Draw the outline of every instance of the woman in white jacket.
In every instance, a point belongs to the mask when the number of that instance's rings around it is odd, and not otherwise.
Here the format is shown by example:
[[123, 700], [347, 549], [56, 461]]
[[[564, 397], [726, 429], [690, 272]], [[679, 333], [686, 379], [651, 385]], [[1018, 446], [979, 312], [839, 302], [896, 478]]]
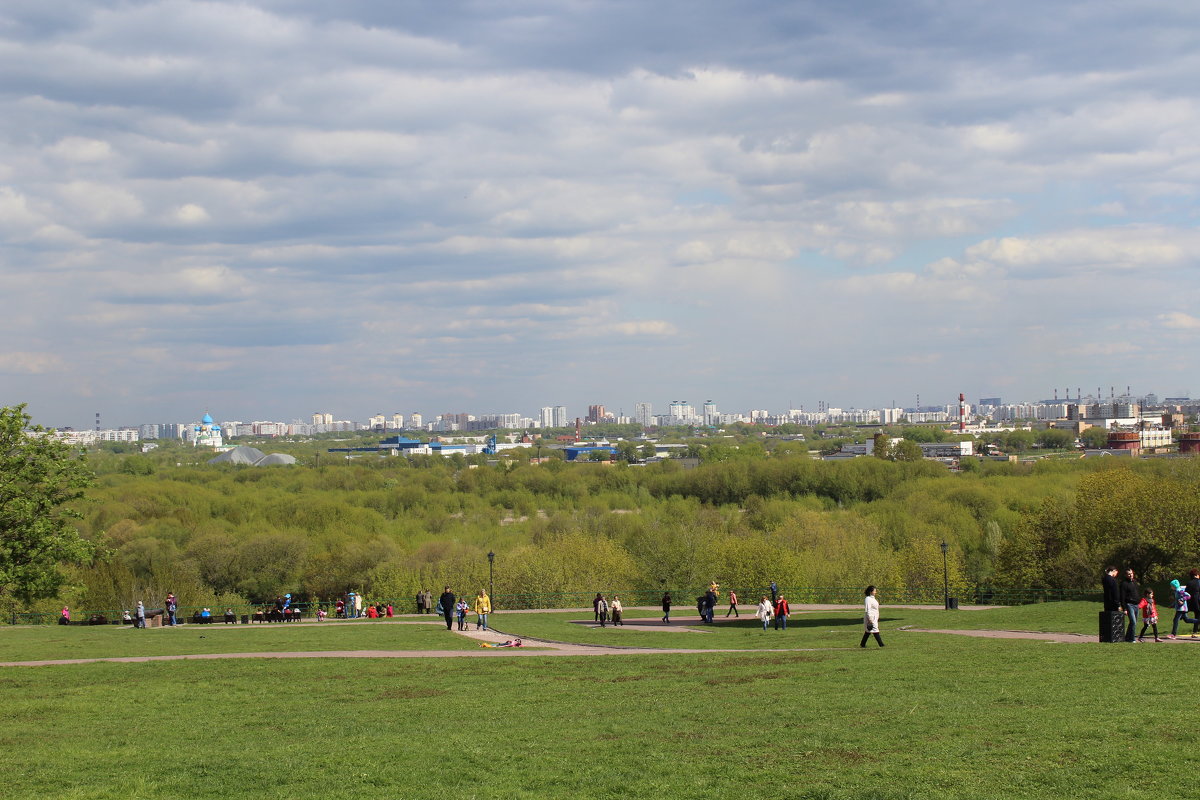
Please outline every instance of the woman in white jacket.
[[771, 620], [773, 607], [769, 599], [765, 595], [757, 606], [756, 615], [762, 622], [763, 630], [766, 631]]
[[865, 630], [859, 647], [865, 648], [869, 637], [873, 635], [879, 646], [884, 647], [879, 628], [879, 605], [875, 596], [875, 586], [871, 585], [865, 588], [864, 619]]

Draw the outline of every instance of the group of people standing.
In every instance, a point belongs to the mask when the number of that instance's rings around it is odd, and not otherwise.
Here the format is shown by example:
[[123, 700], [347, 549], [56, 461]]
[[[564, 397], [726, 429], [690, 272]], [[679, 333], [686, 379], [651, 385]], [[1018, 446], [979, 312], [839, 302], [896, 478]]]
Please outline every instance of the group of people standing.
[[[1142, 589], [1132, 568], [1125, 568], [1123, 580], [1118, 581], [1118, 567], [1108, 565], [1102, 578], [1104, 609], [1109, 614], [1120, 612], [1123, 617], [1124, 641], [1129, 643], [1143, 642], [1148, 629], [1152, 631], [1154, 643], [1162, 641], [1157, 627], [1158, 617], [1156, 600], [1152, 589]], [[1180, 621], [1193, 625], [1191, 635], [1194, 639], [1200, 631], [1200, 570], [1194, 568], [1189, 571], [1186, 585], [1177, 580], [1170, 581], [1173, 592], [1172, 604], [1174, 612], [1169, 640], [1177, 638]], [[1141, 630], [1136, 629], [1140, 620]]]
[[[623, 605], [619, 597], [614, 595], [611, 601], [604, 597], [602, 593], [598, 593], [593, 601], [594, 615], [594, 620], [599, 623], [601, 627], [606, 627], [610, 613], [613, 626], [625, 626], [622, 619]], [[665, 603], [664, 609], [669, 616], [670, 601], [668, 594], [664, 599]]]
[[467, 615], [473, 610], [477, 617], [475, 630], [488, 630], [488, 615], [492, 612], [491, 600], [485, 590], [480, 589], [473, 604], [468, 604], [465, 600], [457, 598], [449, 586], [445, 586], [434, 611], [445, 618], [447, 630], [453, 630], [455, 621], [458, 623], [458, 630], [463, 631], [467, 629]]

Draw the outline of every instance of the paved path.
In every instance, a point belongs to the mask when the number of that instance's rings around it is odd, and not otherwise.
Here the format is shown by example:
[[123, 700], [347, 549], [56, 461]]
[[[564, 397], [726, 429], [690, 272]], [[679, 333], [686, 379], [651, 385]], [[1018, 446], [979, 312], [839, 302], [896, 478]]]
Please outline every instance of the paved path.
[[[160, 661], [245, 659], [346, 658], [415, 658], [565, 656], [587, 656], [653, 654], [783, 653], [818, 652], [849, 648], [707, 649], [683, 648], [657, 648], [579, 644], [525, 638], [523, 648], [480, 648], [476, 650], [356, 650], [189, 654], [152, 656], [90, 658], [0, 662], [0, 667], [75, 665], [107, 662], [120, 663], [138, 663]], [[930, 633], [984, 638], [1025, 639], [1064, 643], [1096, 642], [1095, 636], [1084, 634], [1032, 632], [1028, 631], [927, 629], [904, 627], [895, 632]], [[504, 633], [469, 629], [456, 634], [481, 643], [498, 644], [513, 637]], [[421, 620], [371, 620], [375, 622], [411, 624], [443, 624], [440, 618]], [[643, 619], [638, 621], [663, 631], [669, 628], [657, 620]], [[858, 610], [842, 606], [805, 607], [812, 610]], [[696, 633], [705, 632], [680, 625], [671, 625], [669, 630]], [[1163, 642], [1200, 644], [1200, 640], [1181, 638]], [[596, 626], [591, 620], [578, 620], [580, 624]]]

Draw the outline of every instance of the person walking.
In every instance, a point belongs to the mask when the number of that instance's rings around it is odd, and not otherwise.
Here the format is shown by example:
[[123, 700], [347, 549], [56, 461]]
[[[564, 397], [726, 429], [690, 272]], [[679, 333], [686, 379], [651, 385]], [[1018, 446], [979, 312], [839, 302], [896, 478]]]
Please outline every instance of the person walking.
[[1129, 643], [1136, 643], [1136, 636], [1139, 608], [1142, 598], [1142, 592], [1136, 580], [1135, 571], [1128, 567], [1125, 571], [1125, 579], [1120, 585], [1121, 603], [1127, 619], [1128, 626], [1125, 635], [1125, 641]]
[[770, 584], [771, 601], [773, 606], [777, 601], [777, 597], [778, 589], [777, 585], [775, 581], [771, 581]]
[[165, 601], [165, 607], [168, 617], [168, 625], [173, 627], [177, 625], [176, 615], [177, 607], [177, 601], [175, 595], [169, 592]]
[[1181, 621], [1195, 625], [1200, 623], [1200, 618], [1188, 617], [1190, 595], [1178, 580], [1172, 580], [1170, 585], [1174, 591], [1174, 606], [1175, 612], [1171, 632], [1167, 638], [1175, 639], [1177, 635], [1179, 622]]
[[488, 616], [491, 612], [491, 602], [485, 590], [480, 589], [474, 602], [474, 610], [477, 615], [477, 619], [476, 630], [488, 630]]
[[[1189, 571], [1189, 577], [1185, 585], [1186, 590], [1190, 597], [1188, 604], [1188, 608], [1193, 618], [1197, 620], [1200, 620], [1200, 574], [1200, 570], [1194, 568]], [[1200, 621], [1193, 625], [1192, 638], [1195, 638], [1200, 630]]]
[[875, 595], [876, 589], [874, 585], [868, 585], [864, 591], [865, 598], [864, 605], [864, 626], [865, 630], [860, 643], [860, 647], [865, 648], [869, 637], [873, 635], [880, 648], [884, 647], [879, 628], [879, 605]]
[[737, 606], [738, 598], [736, 592], [732, 589], [729, 590], [729, 608], [726, 614], [726, 619], [732, 612], [736, 618], [740, 616]]
[[614, 595], [614, 598], [611, 604], [612, 622], [614, 626], [623, 626], [622, 615], [623, 607], [619, 597]]
[[598, 594], [596, 602], [596, 613], [599, 621], [600, 627], [605, 628], [606, 624], [609, 606], [606, 600], [603, 596]]
[[447, 585], [439, 599], [438, 605], [441, 610], [445, 620], [447, 630], [452, 630], [453, 622], [453, 618], [457, 601], [456, 597]]
[[139, 600], [136, 607], [135, 614], [135, 628], [146, 628], [146, 614], [143, 602]]
[[715, 607], [717, 600], [717, 594], [713, 588], [714, 584], [706, 591], [704, 598], [704, 607], [702, 615], [705, 622], [709, 624], [713, 624]]
[[775, 605], [774, 609], [775, 623], [775, 629], [780, 630], [782, 622], [782, 629], [786, 631], [787, 627], [787, 620], [790, 613], [790, 609], [785, 597], [779, 594], [778, 600]]
[[1154, 637], [1153, 641], [1156, 643], [1161, 642], [1157, 629], [1158, 616], [1154, 593], [1152, 589], [1147, 589], [1143, 598], [1140, 603], [1139, 608], [1141, 612], [1143, 624], [1137, 638], [1139, 642], [1143, 640], [1148, 626], [1152, 629]]
[[431, 591], [425, 588], [424, 593], [425, 613], [433, 613], [434, 609], [434, 599]]
[[665, 593], [664, 594], [661, 602], [663, 613], [662, 621], [667, 624], [670, 624], [669, 617], [672, 605], [672, 600], [669, 592]]
[[600, 621], [600, 604], [603, 599], [601, 594], [597, 592], [597, 594], [593, 601], [594, 615], [594, 621]]
[[419, 590], [416, 594], [415, 597], [417, 613], [421, 614], [425, 613], [425, 595], [423, 590]]
[[764, 595], [756, 610], [756, 616], [761, 620], [764, 632], [767, 631], [771, 619], [773, 606], [770, 600]]

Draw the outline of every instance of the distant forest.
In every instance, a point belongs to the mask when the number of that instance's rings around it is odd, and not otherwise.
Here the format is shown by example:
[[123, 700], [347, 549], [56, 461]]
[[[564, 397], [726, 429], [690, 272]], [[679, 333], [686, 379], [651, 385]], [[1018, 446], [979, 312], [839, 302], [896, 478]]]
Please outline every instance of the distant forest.
[[506, 602], [552, 604], [599, 591], [635, 592], [644, 601], [666, 590], [682, 593], [683, 604], [711, 581], [753, 592], [773, 581], [806, 599], [819, 599], [823, 590], [875, 584], [898, 596], [940, 599], [945, 567], [953, 595], [1094, 592], [1100, 568], [1107, 562], [1132, 565], [1150, 581], [1166, 581], [1200, 562], [1200, 462], [1192, 458], [1154, 460], [1054, 458], [1030, 464], [967, 459], [958, 473], [938, 463], [866, 457], [832, 463], [810, 458], [804, 443], [780, 442], [768, 445], [750, 436], [689, 443], [701, 465], [690, 470], [671, 460], [646, 465], [529, 463], [530, 451], [489, 465], [462, 458], [365, 456], [349, 460], [323, 451], [330, 443], [261, 447], [297, 454], [300, 465], [262, 468], [206, 465], [197, 451], [176, 444], [146, 454], [105, 450], [87, 455], [98, 480], [78, 506], [82, 536], [100, 545], [94, 563], [71, 568], [72, 588], [44, 609], [66, 602], [81, 609], [128, 609], [140, 598], [153, 605], [172, 590], [184, 607], [244, 605], [288, 592], [301, 601], [328, 600], [351, 588], [374, 598], [410, 599], [421, 587], [437, 591], [446, 583], [469, 594], [488, 584], [488, 551], [495, 552], [495, 590], [499, 608]]

